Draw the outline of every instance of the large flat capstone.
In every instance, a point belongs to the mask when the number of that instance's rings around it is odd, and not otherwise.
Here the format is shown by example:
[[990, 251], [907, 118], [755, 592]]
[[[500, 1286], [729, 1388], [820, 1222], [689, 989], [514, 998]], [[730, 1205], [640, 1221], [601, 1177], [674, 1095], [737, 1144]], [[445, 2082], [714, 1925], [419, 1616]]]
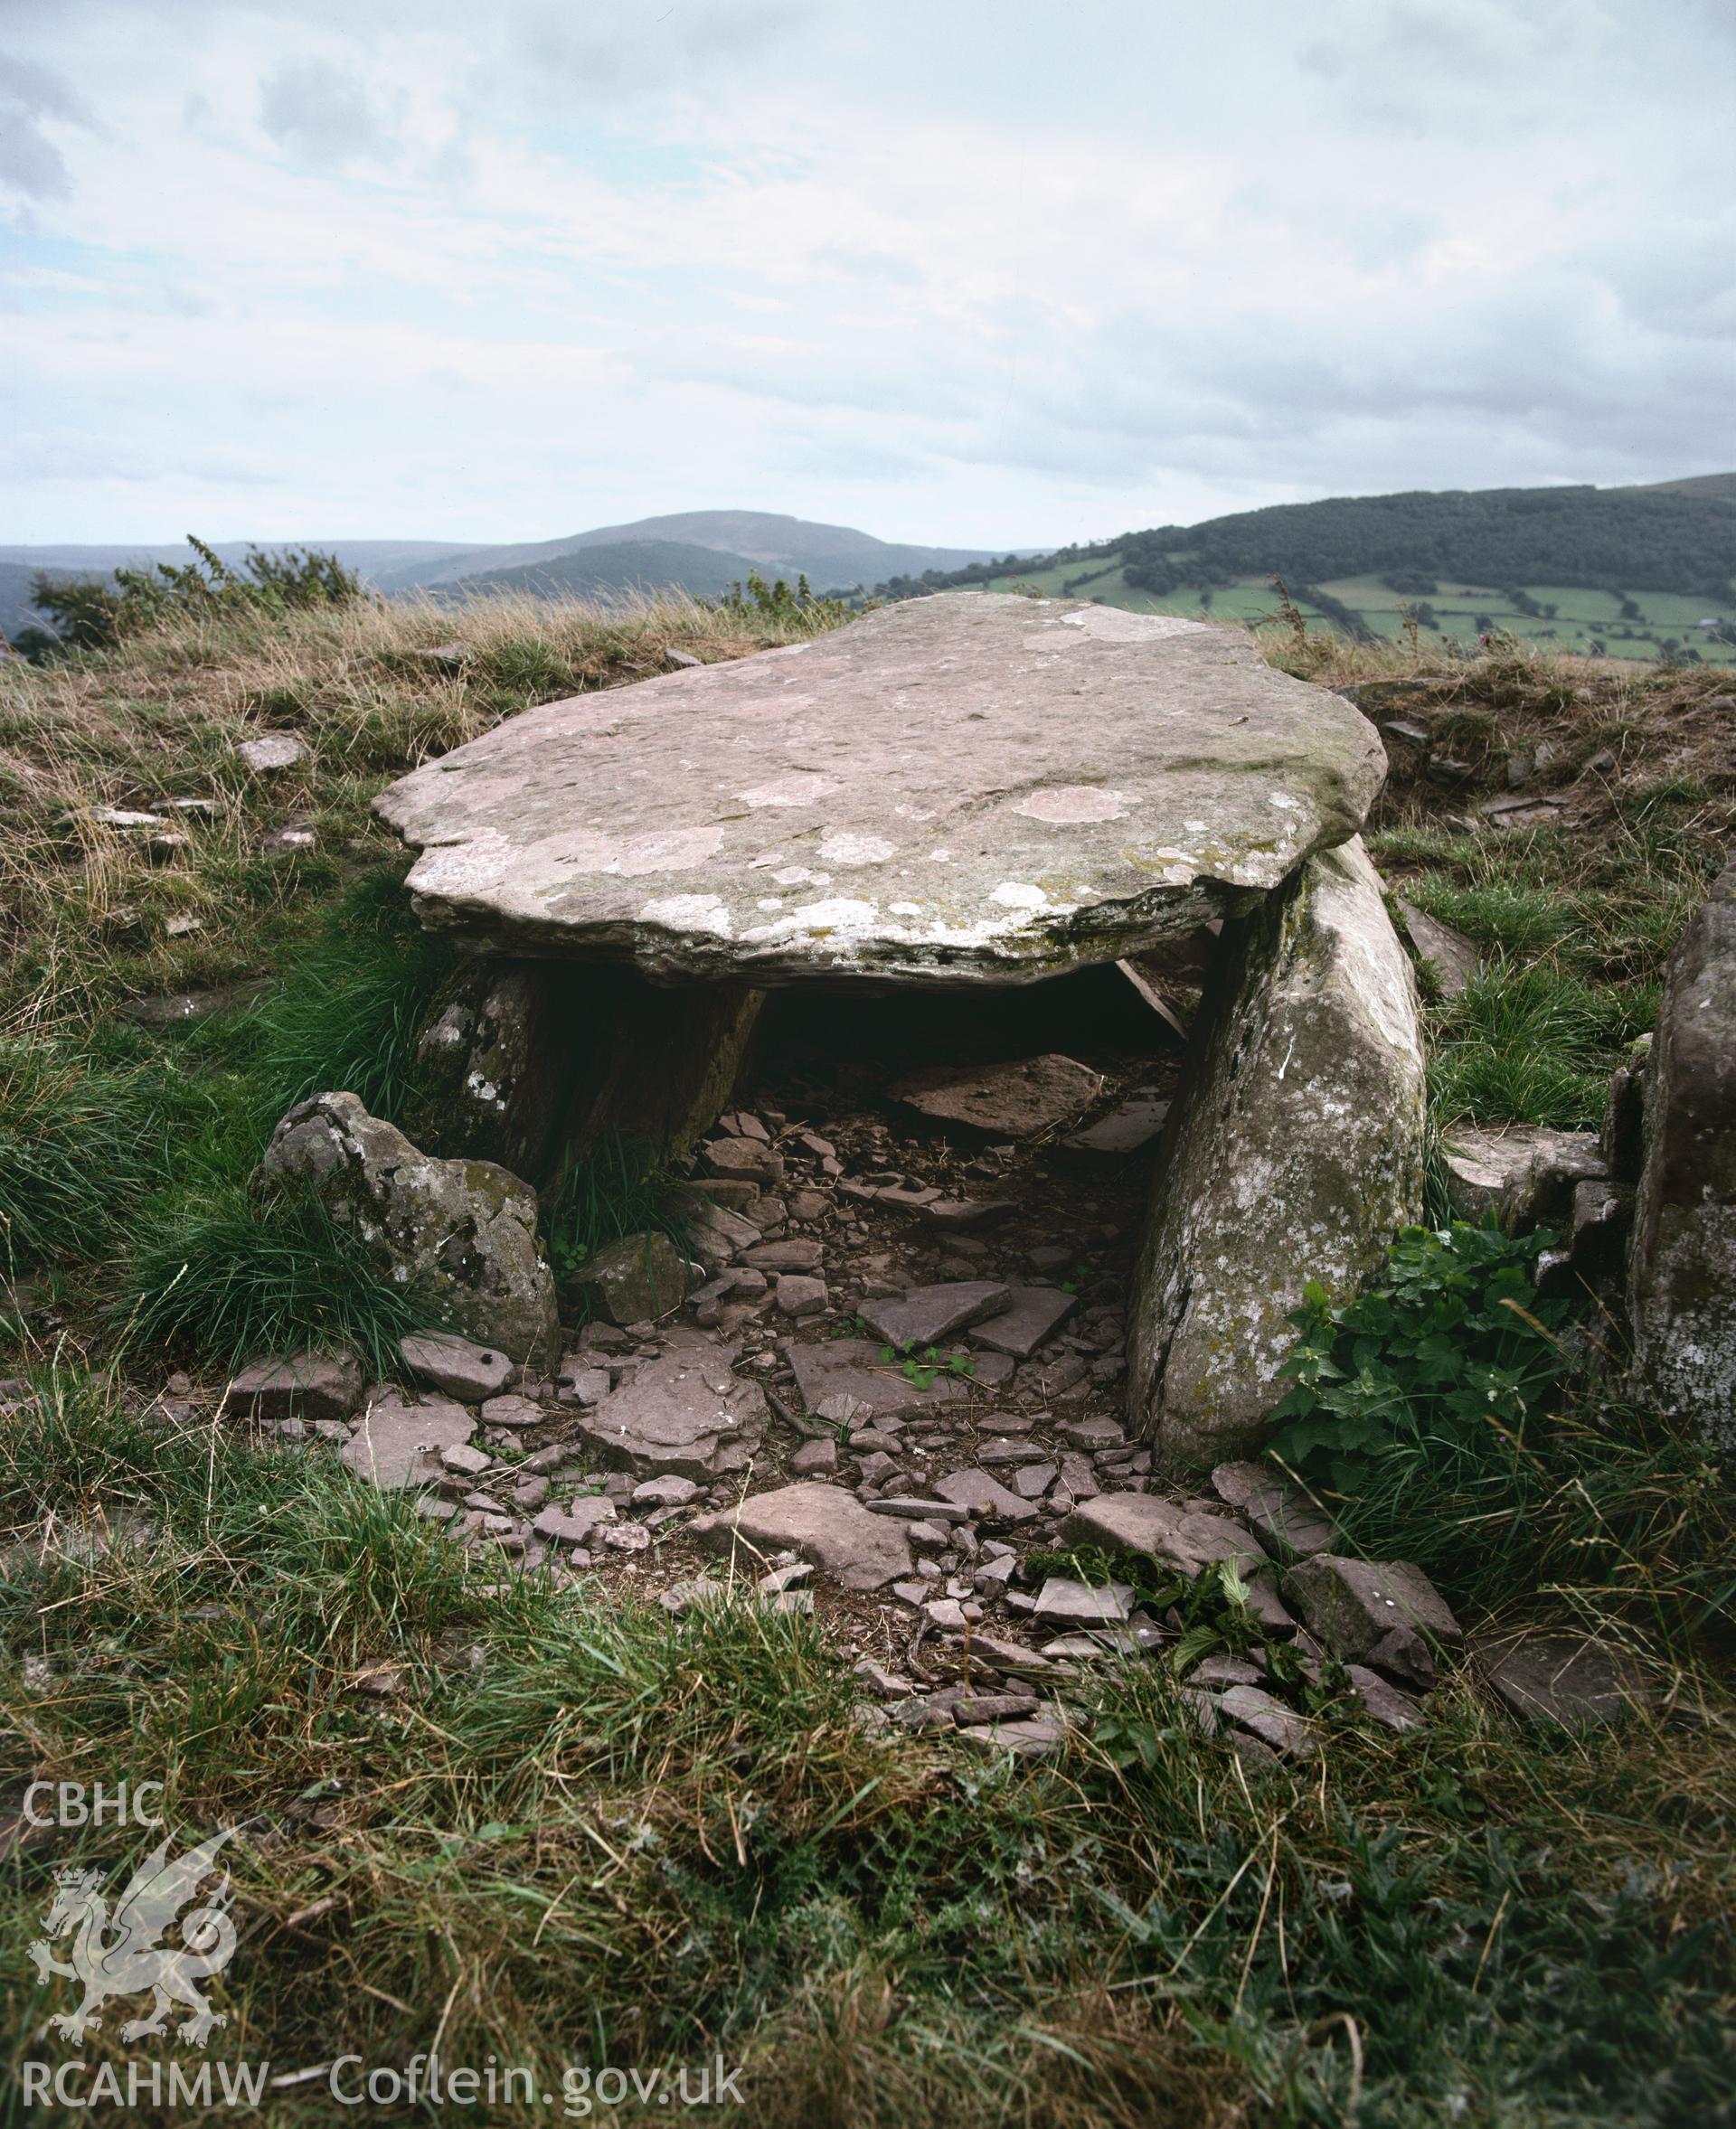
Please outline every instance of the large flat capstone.
[[1085, 962], [1112, 960], [1232, 910], [1286, 879], [1309, 853], [1355, 834], [1386, 768], [1375, 730], [1348, 702], [1270, 669], [1239, 631], [1075, 602], [963, 592], [903, 602], [810, 641], [535, 708], [395, 782], [375, 808], [421, 854], [409, 879], [423, 922], [494, 949], [635, 963], [656, 979], [730, 978], [760, 985], [852, 975], [904, 981], [1028, 981]]

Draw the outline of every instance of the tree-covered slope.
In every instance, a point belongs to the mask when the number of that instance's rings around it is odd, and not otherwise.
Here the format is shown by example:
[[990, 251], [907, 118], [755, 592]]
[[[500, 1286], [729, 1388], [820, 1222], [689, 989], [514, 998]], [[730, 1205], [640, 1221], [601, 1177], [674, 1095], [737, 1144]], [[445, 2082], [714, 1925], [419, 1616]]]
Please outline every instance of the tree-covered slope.
[[[1406, 493], [1276, 506], [1229, 515], [1190, 527], [1170, 525], [1133, 532], [1115, 541], [1057, 551], [1048, 567], [1117, 557], [1131, 587], [1161, 597], [1182, 587], [1212, 588], [1250, 577], [1281, 576], [1293, 584], [1322, 584], [1335, 579], [1401, 575], [1491, 586], [1556, 585], [1691, 593], [1712, 602], [1730, 601], [1736, 568], [1736, 508], [1720, 499], [1669, 488], [1615, 490], [1579, 487]], [[982, 580], [996, 571], [982, 565], [949, 575], [948, 581]]]

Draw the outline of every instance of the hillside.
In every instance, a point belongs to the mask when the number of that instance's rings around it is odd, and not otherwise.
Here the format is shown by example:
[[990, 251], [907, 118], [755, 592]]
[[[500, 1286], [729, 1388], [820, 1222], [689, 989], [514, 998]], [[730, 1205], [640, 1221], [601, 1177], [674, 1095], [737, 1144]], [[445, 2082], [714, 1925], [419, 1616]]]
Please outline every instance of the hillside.
[[1736, 612], [1736, 509], [1721, 498], [1722, 476], [1653, 489], [1514, 489], [1341, 498], [1237, 513], [1190, 527], [1161, 526], [1090, 546], [1074, 546], [1010, 570], [990, 565], [882, 586], [889, 597], [960, 582], [1083, 593], [1101, 602], [1146, 610], [1253, 618], [1277, 611], [1280, 577], [1307, 613], [1354, 636], [1396, 639], [1413, 618], [1422, 636], [1463, 643], [1499, 630], [1548, 647], [1614, 656], [1731, 658], [1736, 652], [1702, 625]]
[[[807, 521], [780, 513], [725, 510], [683, 513], [600, 527], [549, 541], [478, 545], [454, 542], [343, 539], [288, 542], [260, 540], [259, 546], [309, 545], [335, 554], [372, 586], [392, 597], [455, 587], [507, 586], [538, 593], [607, 591], [637, 587], [676, 588], [700, 597], [716, 596], [756, 569], [768, 577], [806, 575], [816, 592], [1014, 558], [1005, 551], [886, 542], [852, 527]], [[55, 576], [102, 576], [118, 566], [186, 561], [185, 543], [0, 545], [0, 631], [10, 636], [43, 620], [30, 602], [30, 579], [39, 570]], [[213, 550], [225, 561], [241, 562], [251, 542], [214, 542]]]
[[807, 576], [815, 590], [876, 583], [890, 577], [957, 569], [998, 559], [991, 551], [923, 546], [887, 542], [851, 527], [812, 522], [780, 513], [725, 510], [681, 513], [604, 526], [547, 542], [469, 550], [379, 571], [372, 579], [389, 593], [447, 584], [472, 577], [500, 582], [502, 570], [551, 561], [586, 549], [661, 542], [723, 553], [731, 558], [731, 578], [742, 575], [742, 560], [766, 572]]
[[434, 588], [444, 598], [505, 590], [527, 591], [536, 596], [569, 595], [586, 596], [676, 588], [700, 598], [717, 598], [745, 579], [757, 566], [755, 559], [721, 550], [668, 540], [646, 539], [589, 544], [541, 561], [459, 578]]
[[1672, 481], [1642, 485], [1618, 492], [1634, 494], [1670, 493], [1685, 495], [1703, 499], [1736, 503], [1736, 472], [1690, 476]]

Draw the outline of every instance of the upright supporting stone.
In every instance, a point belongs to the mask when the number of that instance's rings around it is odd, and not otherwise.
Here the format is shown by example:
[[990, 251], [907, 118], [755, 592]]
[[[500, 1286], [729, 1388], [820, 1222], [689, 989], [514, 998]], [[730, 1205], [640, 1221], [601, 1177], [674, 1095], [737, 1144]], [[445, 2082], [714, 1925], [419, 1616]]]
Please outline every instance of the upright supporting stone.
[[419, 1050], [440, 1151], [497, 1162], [543, 1190], [588, 1155], [610, 1131], [672, 1155], [686, 1152], [731, 1100], [763, 1001], [762, 992], [712, 984], [674, 990], [655, 987], [628, 968], [480, 957], [469, 963], [422, 1039]]
[[1283, 1387], [1278, 1371], [1297, 1336], [1288, 1320], [1311, 1278], [1344, 1301], [1369, 1280], [1395, 1229], [1420, 1216], [1425, 1111], [1424, 1072], [1413, 978], [1367, 856], [1357, 840], [1307, 860], [1289, 883], [1246, 917], [1226, 925], [1195, 1028], [1184, 1087], [1170, 1116], [1130, 1302], [1129, 1415], [1170, 1467], [1203, 1468], [1257, 1446]]
[[417, 1051], [433, 1136], [441, 1154], [491, 1160], [533, 1182], [540, 1182], [558, 1122], [566, 1107], [575, 1054], [588, 1048], [579, 1001], [586, 988], [581, 975], [540, 964], [477, 957], [464, 964], [438, 1013], [423, 1031]]
[[1736, 1453], [1736, 864], [1717, 880], [1708, 902], [1689, 924], [1671, 964], [1644, 1088], [1644, 1150], [1630, 1258], [1630, 1313], [1637, 1376], [1668, 1410], [1687, 1418], [1725, 1455]]

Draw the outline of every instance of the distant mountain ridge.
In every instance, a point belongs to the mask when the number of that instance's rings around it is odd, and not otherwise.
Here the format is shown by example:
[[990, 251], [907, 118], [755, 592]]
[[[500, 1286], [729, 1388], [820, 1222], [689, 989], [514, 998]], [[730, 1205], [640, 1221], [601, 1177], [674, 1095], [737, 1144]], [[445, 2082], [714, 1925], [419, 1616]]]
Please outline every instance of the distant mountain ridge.
[[[701, 598], [716, 596], [756, 569], [769, 578], [806, 576], [816, 592], [869, 585], [891, 575], [954, 569], [1020, 552], [888, 542], [854, 528], [764, 512], [723, 510], [679, 513], [599, 527], [552, 540], [511, 543], [344, 539], [212, 542], [223, 560], [240, 562], [250, 546], [308, 546], [331, 552], [388, 597], [502, 586], [546, 595], [675, 587]], [[32, 574], [103, 576], [119, 566], [187, 561], [185, 543], [0, 544], [0, 628], [9, 636], [42, 620], [28, 597]]]
[[892, 575], [959, 568], [1001, 557], [998, 550], [932, 547], [885, 542], [855, 529], [769, 513], [721, 510], [679, 513], [605, 526], [552, 541], [455, 551], [382, 571], [373, 579], [388, 593], [448, 584], [476, 577], [497, 581], [502, 570], [552, 562], [587, 549], [660, 544], [726, 554], [766, 572], [807, 577], [815, 591], [872, 584]]
[[582, 598], [675, 587], [701, 598], [718, 598], [746, 579], [759, 565], [754, 558], [689, 543], [657, 540], [588, 544], [514, 567], [487, 570], [422, 589], [444, 598], [497, 590], [519, 590], [542, 597], [568, 595]]

